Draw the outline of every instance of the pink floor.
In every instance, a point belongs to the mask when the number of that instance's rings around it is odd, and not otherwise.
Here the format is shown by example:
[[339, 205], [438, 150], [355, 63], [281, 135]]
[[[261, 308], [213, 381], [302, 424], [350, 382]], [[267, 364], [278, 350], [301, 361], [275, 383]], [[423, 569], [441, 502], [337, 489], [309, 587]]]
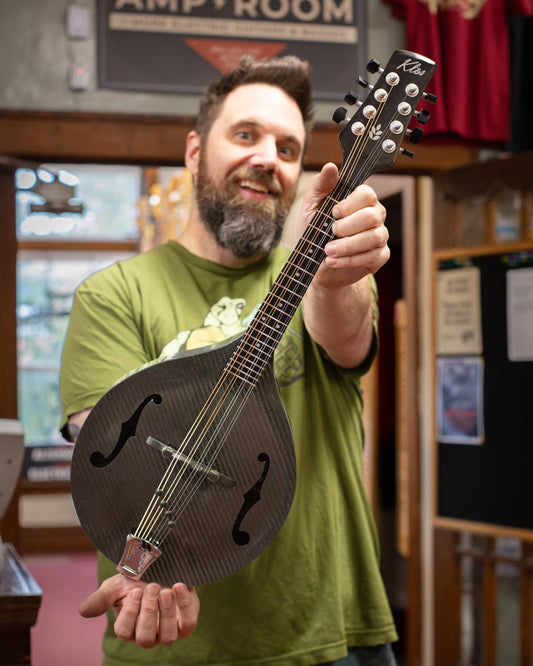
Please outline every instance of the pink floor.
[[106, 618], [85, 619], [78, 615], [77, 608], [80, 601], [96, 589], [96, 556], [91, 552], [74, 553], [35, 555], [26, 555], [23, 560], [43, 591], [43, 596], [36, 625], [32, 630], [32, 666], [99, 666], [102, 661], [101, 642]]

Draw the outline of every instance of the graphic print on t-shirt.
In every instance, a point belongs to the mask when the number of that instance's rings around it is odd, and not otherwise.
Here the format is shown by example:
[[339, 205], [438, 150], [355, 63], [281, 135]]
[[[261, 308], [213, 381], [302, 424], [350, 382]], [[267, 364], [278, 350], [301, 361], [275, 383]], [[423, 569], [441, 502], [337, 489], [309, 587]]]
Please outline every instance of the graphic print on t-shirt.
[[[176, 337], [164, 346], [158, 360], [164, 360], [182, 351], [196, 349], [218, 343], [245, 330], [255, 314], [259, 306], [249, 315], [243, 318], [242, 313], [246, 304], [246, 300], [242, 298], [231, 298], [226, 296], [219, 299], [208, 311], [200, 327], [179, 332]], [[282, 338], [276, 350], [275, 359], [275, 372], [278, 382], [282, 386], [286, 386], [303, 377], [303, 365], [299, 348], [294, 339], [297, 333], [289, 327]]]

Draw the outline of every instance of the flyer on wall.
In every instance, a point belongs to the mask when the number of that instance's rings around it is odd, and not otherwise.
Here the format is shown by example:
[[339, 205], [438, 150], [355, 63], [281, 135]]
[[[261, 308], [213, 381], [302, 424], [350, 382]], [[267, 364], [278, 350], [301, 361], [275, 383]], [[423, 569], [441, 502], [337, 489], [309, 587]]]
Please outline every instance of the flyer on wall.
[[442, 443], [463, 444], [482, 444], [484, 440], [483, 387], [484, 362], [482, 357], [461, 357], [446, 356], [437, 359], [437, 440]]

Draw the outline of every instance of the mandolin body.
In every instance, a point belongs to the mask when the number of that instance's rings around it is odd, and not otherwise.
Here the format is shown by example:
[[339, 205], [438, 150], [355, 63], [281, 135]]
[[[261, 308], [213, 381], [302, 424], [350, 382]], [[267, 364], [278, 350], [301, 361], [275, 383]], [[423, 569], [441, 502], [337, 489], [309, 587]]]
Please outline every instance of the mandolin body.
[[[73, 453], [71, 472], [71, 491], [80, 523], [96, 547], [116, 564], [121, 560], [128, 534], [135, 532], [163, 477], [169, 478], [179, 499], [171, 516], [173, 525], [159, 544], [154, 526], [155, 541], [162, 555], [146, 570], [142, 580], [169, 585], [179, 581], [192, 585], [207, 583], [229, 575], [247, 565], [267, 547], [284, 523], [293, 499], [296, 479], [295, 455], [290, 425], [278, 391], [271, 362], [267, 365], [258, 383], [245, 396], [246, 407], [232, 419], [219, 452], [209, 465], [203, 465], [195, 437], [182, 446], [198, 416], [213, 399], [212, 392], [239, 339], [218, 346], [184, 353], [172, 359], [152, 365], [126, 378], [105, 394], [92, 410], [81, 431]], [[244, 396], [239, 391], [227, 408]], [[180, 451], [177, 461], [173, 451]]]

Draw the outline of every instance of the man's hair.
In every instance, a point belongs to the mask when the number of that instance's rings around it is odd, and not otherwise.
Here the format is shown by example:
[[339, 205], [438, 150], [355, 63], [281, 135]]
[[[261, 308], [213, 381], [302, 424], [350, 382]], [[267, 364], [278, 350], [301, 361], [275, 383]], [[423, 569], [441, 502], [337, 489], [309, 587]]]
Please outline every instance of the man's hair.
[[221, 106], [230, 92], [243, 85], [257, 83], [272, 85], [278, 87], [296, 102], [302, 114], [305, 130], [307, 144], [313, 123], [313, 113], [312, 90], [309, 64], [295, 56], [275, 57], [257, 60], [250, 56], [244, 56], [237, 67], [211, 83], [201, 97], [196, 126], [197, 134], [206, 137], [219, 112]]

